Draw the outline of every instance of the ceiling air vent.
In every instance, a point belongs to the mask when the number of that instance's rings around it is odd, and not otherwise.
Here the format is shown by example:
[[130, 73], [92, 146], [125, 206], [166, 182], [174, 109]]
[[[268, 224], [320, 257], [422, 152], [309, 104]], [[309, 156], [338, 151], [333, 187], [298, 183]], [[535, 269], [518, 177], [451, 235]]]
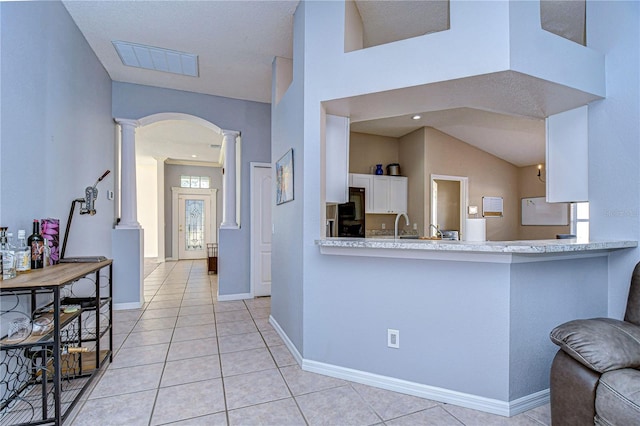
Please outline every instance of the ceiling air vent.
[[196, 77], [198, 76], [198, 55], [155, 47], [119, 41], [112, 41], [112, 42], [123, 64], [129, 66], [171, 73], [179, 74]]

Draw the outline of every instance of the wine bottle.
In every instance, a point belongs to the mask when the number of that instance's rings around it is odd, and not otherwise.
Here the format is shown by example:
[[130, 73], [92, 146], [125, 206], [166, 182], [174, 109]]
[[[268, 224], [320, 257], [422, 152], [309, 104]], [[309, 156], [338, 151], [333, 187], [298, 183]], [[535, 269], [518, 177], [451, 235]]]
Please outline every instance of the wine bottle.
[[7, 227], [0, 227], [0, 252], [2, 256], [2, 276], [4, 280], [10, 279], [16, 277], [15, 260], [15, 252], [13, 248], [9, 245], [7, 237]]
[[33, 232], [28, 238], [27, 242], [31, 250], [31, 269], [39, 269], [43, 268], [44, 264], [44, 238], [40, 234], [40, 223], [38, 219], [34, 219], [33, 224]]

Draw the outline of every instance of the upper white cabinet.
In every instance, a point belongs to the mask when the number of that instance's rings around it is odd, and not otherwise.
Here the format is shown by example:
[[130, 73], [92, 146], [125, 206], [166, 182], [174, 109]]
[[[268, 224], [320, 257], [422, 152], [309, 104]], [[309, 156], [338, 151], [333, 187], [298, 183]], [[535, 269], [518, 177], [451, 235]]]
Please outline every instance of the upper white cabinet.
[[371, 193], [373, 184], [373, 175], [361, 174], [349, 174], [349, 186], [354, 187], [359, 187], [365, 189], [365, 212], [368, 213], [372, 212], [373, 208], [372, 199]]
[[575, 202], [588, 201], [588, 106], [578, 108], [550, 116], [546, 120], [546, 186], [547, 202]]
[[407, 177], [395, 176], [385, 176], [361, 174], [350, 174], [350, 186], [365, 188], [366, 213], [392, 214], [397, 213], [403, 213], [407, 211], [408, 183]]
[[349, 118], [331, 115], [326, 114], [325, 139], [325, 147], [326, 163], [325, 161], [326, 202], [331, 203], [344, 203], [348, 201], [349, 161]]

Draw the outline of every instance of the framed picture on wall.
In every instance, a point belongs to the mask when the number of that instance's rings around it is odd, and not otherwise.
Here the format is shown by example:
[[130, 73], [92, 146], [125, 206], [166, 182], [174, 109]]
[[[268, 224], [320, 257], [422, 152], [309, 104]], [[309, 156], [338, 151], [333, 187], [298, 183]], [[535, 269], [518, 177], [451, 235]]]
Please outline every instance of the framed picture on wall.
[[294, 200], [294, 180], [293, 157], [293, 149], [289, 149], [276, 163], [276, 204], [279, 205]]

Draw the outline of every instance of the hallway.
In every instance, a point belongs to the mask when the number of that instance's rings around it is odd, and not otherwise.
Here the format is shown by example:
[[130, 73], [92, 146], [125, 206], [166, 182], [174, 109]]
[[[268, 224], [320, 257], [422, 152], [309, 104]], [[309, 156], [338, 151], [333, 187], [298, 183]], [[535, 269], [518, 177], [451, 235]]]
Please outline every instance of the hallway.
[[205, 260], [159, 263], [145, 262], [145, 306], [141, 309], [114, 312], [114, 361], [83, 397], [67, 423], [75, 426], [92, 425], [306, 425], [328, 424], [337, 425], [546, 425], [550, 423], [548, 405], [511, 418], [502, 417], [302, 371], [269, 322], [270, 298], [223, 302], [217, 302], [217, 275], [208, 275]]

